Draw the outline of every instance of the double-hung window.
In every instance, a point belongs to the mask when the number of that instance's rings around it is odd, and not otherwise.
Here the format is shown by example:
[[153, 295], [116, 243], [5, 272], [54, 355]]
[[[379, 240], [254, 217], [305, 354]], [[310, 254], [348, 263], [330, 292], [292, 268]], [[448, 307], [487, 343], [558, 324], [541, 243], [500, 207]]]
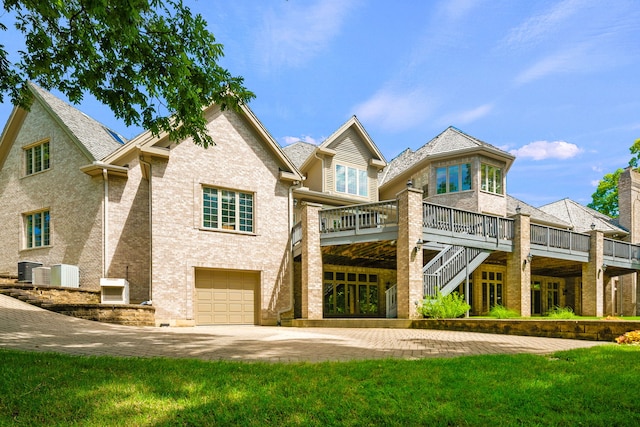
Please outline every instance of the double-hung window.
[[486, 164], [481, 164], [481, 187], [482, 191], [490, 192], [497, 194], [503, 194], [502, 175], [502, 170], [498, 167]]
[[471, 189], [471, 166], [468, 162], [464, 164], [458, 164], [445, 167], [438, 167], [436, 170], [436, 182], [437, 194], [451, 193], [469, 190]]
[[336, 191], [342, 193], [361, 196], [365, 197], [368, 196], [368, 179], [366, 170], [360, 169], [338, 164], [335, 169], [336, 181]]
[[25, 169], [25, 175], [31, 175], [46, 170], [50, 168], [50, 161], [49, 140], [45, 140], [34, 145], [28, 147], [24, 149]]
[[35, 212], [24, 215], [26, 248], [36, 248], [50, 245], [50, 214], [48, 210], [42, 210], [44, 211]]
[[249, 193], [209, 187], [203, 187], [203, 220], [202, 227], [210, 229], [235, 230], [246, 232], [254, 232], [254, 197], [253, 193]]

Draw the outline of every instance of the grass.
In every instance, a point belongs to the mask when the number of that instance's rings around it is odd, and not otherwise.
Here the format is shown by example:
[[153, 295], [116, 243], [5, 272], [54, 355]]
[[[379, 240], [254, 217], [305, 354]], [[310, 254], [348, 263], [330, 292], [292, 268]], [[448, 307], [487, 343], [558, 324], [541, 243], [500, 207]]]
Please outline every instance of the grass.
[[0, 350], [0, 425], [107, 426], [189, 426], [212, 425], [271, 426], [365, 426], [369, 425], [490, 426], [505, 425], [542, 426], [635, 426], [640, 424], [637, 395], [640, 388], [640, 346], [609, 345], [557, 353], [552, 356], [518, 355], [471, 356], [448, 359], [358, 361], [338, 363], [265, 364], [190, 360], [87, 357]]

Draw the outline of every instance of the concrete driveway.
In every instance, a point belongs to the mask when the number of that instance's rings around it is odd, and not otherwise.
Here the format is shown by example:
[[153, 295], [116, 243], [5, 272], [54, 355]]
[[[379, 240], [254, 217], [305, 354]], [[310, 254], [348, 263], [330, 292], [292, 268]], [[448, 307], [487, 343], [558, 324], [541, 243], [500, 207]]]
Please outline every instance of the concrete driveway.
[[548, 354], [556, 351], [590, 347], [607, 343], [562, 339], [486, 334], [465, 332], [401, 329], [362, 328], [303, 328], [244, 326], [216, 326], [181, 328], [134, 327], [105, 324], [74, 318], [44, 310], [4, 295], [0, 295], [0, 348], [82, 355], [105, 355], [127, 357], [199, 358], [205, 360], [223, 360], [257, 362], [343, 361], [359, 359], [376, 359], [387, 358], [410, 359], [486, 354], [514, 354], [521, 353]]

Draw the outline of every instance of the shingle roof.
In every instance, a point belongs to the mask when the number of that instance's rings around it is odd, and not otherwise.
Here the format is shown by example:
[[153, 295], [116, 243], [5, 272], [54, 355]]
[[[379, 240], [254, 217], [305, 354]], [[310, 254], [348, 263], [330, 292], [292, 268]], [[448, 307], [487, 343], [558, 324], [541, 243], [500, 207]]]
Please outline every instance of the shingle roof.
[[285, 153], [296, 167], [296, 168], [300, 168], [317, 147], [316, 145], [308, 143], [301, 141], [289, 145], [282, 148]]
[[566, 198], [565, 199], [542, 206], [539, 209], [557, 217], [571, 224], [575, 232], [587, 232], [591, 230], [591, 224], [595, 224], [595, 229], [603, 231], [606, 235], [615, 234], [628, 234], [628, 231], [619, 226], [615, 220], [599, 212], [578, 203], [570, 199]]
[[430, 156], [475, 148], [487, 148], [501, 153], [507, 157], [513, 158], [513, 155], [494, 146], [469, 135], [454, 127], [450, 126], [444, 131], [421, 147], [415, 151], [408, 149], [404, 151], [390, 162], [380, 176], [380, 185], [383, 185], [424, 159]]
[[519, 207], [521, 212], [530, 215], [531, 221], [534, 223], [550, 225], [559, 228], [571, 228], [572, 224], [544, 211], [526, 203], [512, 196], [507, 195], [507, 215], [510, 216], [516, 213]]
[[[31, 82], [31, 87], [36, 96], [37, 96], [48, 105], [53, 113], [59, 118], [62, 123], [71, 133], [86, 149], [93, 158], [92, 160], [101, 160], [109, 154], [119, 148], [126, 140], [116, 133], [110, 130], [100, 123], [83, 113], [79, 110], [45, 90], [36, 85]], [[120, 138], [121, 142], [115, 139]]]

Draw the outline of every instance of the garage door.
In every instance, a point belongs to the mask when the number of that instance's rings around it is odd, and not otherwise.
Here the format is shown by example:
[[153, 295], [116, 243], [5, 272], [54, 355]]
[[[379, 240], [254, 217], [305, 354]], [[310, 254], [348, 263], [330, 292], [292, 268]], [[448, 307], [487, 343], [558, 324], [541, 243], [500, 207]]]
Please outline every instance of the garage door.
[[196, 311], [195, 316], [197, 325], [220, 324], [256, 324], [256, 294], [259, 282], [259, 273], [217, 270], [196, 270]]

